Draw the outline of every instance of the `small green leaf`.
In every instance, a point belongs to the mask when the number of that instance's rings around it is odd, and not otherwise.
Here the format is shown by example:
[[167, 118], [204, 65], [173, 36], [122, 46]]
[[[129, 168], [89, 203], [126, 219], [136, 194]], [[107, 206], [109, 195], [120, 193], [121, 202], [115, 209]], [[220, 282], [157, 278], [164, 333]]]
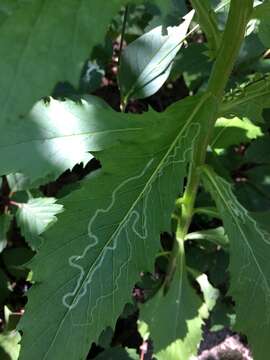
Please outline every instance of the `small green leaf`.
[[182, 45], [195, 11], [191, 11], [184, 17], [184, 21], [178, 26], [172, 27], [168, 27], [166, 31], [161, 25], [140, 37], [129, 45], [122, 53], [119, 75], [119, 82], [122, 98], [125, 104], [129, 98], [145, 98], [155, 93], [162, 86], [169, 76], [173, 60]]
[[26, 203], [20, 204], [20, 205], [16, 213], [16, 218], [19, 226], [20, 226], [22, 234], [25, 238], [31, 248], [35, 250], [39, 248], [42, 242], [40, 235], [50, 226], [57, 221], [56, 215], [63, 211], [63, 206], [55, 203], [57, 199], [53, 198], [35, 198], [31, 199]]
[[215, 149], [221, 149], [226, 148], [232, 145], [237, 145], [243, 143], [249, 142], [250, 140], [255, 139], [263, 135], [262, 131], [260, 127], [253, 124], [252, 122], [245, 118], [242, 120], [238, 118], [227, 119], [225, 118], [219, 118], [216, 122], [214, 130], [213, 137], [211, 143], [211, 147]]
[[217, 175], [209, 167], [204, 167], [203, 174], [203, 178], [206, 187], [210, 192], [217, 205], [223, 219], [225, 229], [230, 241], [230, 264], [229, 268], [231, 279], [230, 293], [236, 302], [236, 322], [235, 329], [247, 335], [250, 344], [253, 350], [255, 360], [263, 360], [267, 359], [270, 349], [269, 339], [270, 327], [270, 264], [269, 260], [270, 254], [270, 235], [251, 215], [238, 201], [233, 193], [231, 185], [222, 178]]

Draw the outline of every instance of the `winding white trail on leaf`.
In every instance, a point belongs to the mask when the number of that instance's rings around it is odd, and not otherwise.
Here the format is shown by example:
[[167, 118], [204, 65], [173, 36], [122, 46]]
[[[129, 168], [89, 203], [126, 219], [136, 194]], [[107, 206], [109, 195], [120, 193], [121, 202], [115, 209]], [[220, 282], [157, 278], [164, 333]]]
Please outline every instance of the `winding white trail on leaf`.
[[[94, 306], [92, 306], [89, 316], [91, 319], [74, 325], [81, 326], [88, 326], [93, 321], [93, 314], [99, 303], [99, 302], [112, 295], [120, 288], [118, 282], [122, 274], [123, 270], [131, 260], [132, 256], [132, 247], [129, 230], [130, 231], [144, 241], [148, 238], [148, 224], [147, 211], [149, 198], [152, 191], [153, 184], [155, 180], [163, 175], [165, 169], [169, 166], [187, 162], [191, 158], [195, 142], [200, 132], [201, 127], [199, 123], [192, 123], [187, 128], [183, 136], [180, 137], [174, 149], [173, 153], [168, 156], [151, 181], [141, 200], [143, 201], [142, 210], [141, 215], [138, 210], [133, 209], [117, 230], [114, 237], [112, 246], [106, 245], [101, 251], [99, 260], [92, 270], [90, 275], [86, 275], [84, 268], [76, 262], [83, 259], [91, 248], [95, 247], [99, 242], [99, 238], [93, 231], [94, 223], [99, 215], [108, 213], [113, 207], [117, 199], [117, 195], [121, 189], [129, 183], [143, 177], [154, 162], [155, 158], [149, 160], [142, 172], [135, 176], [129, 178], [125, 180], [113, 190], [111, 201], [107, 208], [103, 209], [97, 209], [94, 215], [91, 219], [88, 226], [88, 236], [93, 240], [84, 250], [81, 255], [74, 255], [69, 258], [69, 265], [79, 270], [80, 273], [76, 285], [72, 291], [64, 295], [62, 299], [62, 304], [70, 310], [74, 309], [78, 304], [80, 300], [87, 292], [88, 285], [90, 285], [95, 274], [102, 265], [105, 258], [109, 251], [113, 252], [117, 247], [119, 238], [122, 232], [125, 231], [126, 242], [128, 249], [128, 257], [121, 265], [115, 280], [115, 286], [112, 291], [104, 295], [99, 296], [96, 300]], [[180, 155], [179, 153], [182, 149], [183, 141], [188, 139], [191, 135], [193, 136], [189, 146]], [[136, 228], [141, 218], [142, 220], [141, 229]], [[89, 299], [91, 299], [91, 287], [89, 287]], [[194, 128], [195, 133], [190, 135], [190, 130]], [[83, 281], [85, 274], [87, 279]]]
[[80, 284], [85, 274], [84, 268], [80, 265], [76, 264], [77, 261], [83, 259], [89, 250], [97, 245], [99, 242], [98, 236], [95, 235], [92, 230], [92, 226], [99, 214], [105, 214], [111, 210], [114, 205], [116, 201], [116, 195], [120, 189], [122, 189], [125, 185], [134, 180], [137, 180], [145, 175], [146, 172], [154, 160], [155, 159], [151, 159], [146, 165], [142, 172], [138, 175], [129, 178], [125, 180], [119, 185], [115, 188], [112, 194], [112, 199], [108, 207], [104, 209], [97, 209], [94, 215], [91, 219], [88, 226], [88, 234], [91, 239], [93, 239], [93, 242], [86, 246], [86, 247], [81, 255], [74, 255], [69, 258], [69, 262], [70, 266], [79, 269], [80, 273], [77, 283], [73, 291], [66, 294], [63, 298], [63, 304], [70, 309], [74, 308], [78, 303], [82, 296], [84, 296], [87, 290], [87, 285], [91, 282], [93, 277], [95, 273], [102, 264], [107, 252], [111, 250], [115, 250], [117, 243], [118, 236], [122, 229], [122, 226], [118, 229], [113, 242], [113, 246], [105, 246], [102, 251], [102, 255], [98, 263], [92, 272], [88, 279], [84, 284], [83, 289], [81, 292], [71, 304], [68, 303], [67, 299], [75, 296], [77, 292], [80, 287]]

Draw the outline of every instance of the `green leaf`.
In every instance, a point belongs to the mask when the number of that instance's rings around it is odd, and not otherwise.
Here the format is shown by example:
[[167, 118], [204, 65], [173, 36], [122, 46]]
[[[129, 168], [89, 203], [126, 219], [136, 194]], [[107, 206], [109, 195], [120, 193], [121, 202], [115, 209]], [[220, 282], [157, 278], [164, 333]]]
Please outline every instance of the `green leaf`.
[[202, 319], [199, 315], [199, 309], [201, 306], [201, 302], [195, 291], [190, 285], [187, 277], [185, 260], [179, 256], [176, 263], [176, 270], [171, 284], [167, 293], [165, 295], [163, 286], [155, 296], [143, 305], [140, 310], [140, 319], [147, 324], [154, 347], [154, 351], [156, 354], [165, 349], [178, 340], [185, 349], [185, 341], [190, 342], [185, 338], [189, 338], [188, 333], [192, 331], [193, 326], [201, 328], [203, 323]]
[[56, 215], [63, 211], [63, 206], [55, 203], [57, 199], [53, 198], [47, 198], [35, 198], [29, 199], [27, 203], [21, 203], [16, 213], [16, 218], [22, 234], [25, 238], [30, 247], [34, 250], [38, 249], [42, 243], [42, 239], [40, 236], [47, 228], [57, 221]]
[[94, 359], [101, 360], [139, 360], [139, 357], [135, 350], [127, 349], [117, 347], [115, 348], [111, 348], [103, 352], [98, 356]]
[[7, 233], [9, 229], [13, 216], [9, 214], [1, 214], [0, 217], [0, 253], [4, 250], [7, 244]]
[[141, 121], [135, 121], [133, 116], [128, 117], [123, 114], [119, 114], [107, 106], [105, 102], [93, 96], [89, 96], [76, 103], [70, 100], [58, 101], [51, 98], [39, 102], [35, 105], [26, 119], [18, 121], [11, 121], [7, 123], [0, 135], [0, 174], [20, 173], [19, 189], [32, 185], [38, 185], [55, 179], [64, 171], [71, 168], [77, 163], [83, 162], [85, 165], [93, 156], [88, 151], [97, 151], [116, 142], [120, 136], [127, 138], [131, 134], [142, 129]]
[[26, 115], [34, 103], [42, 97], [50, 94], [58, 81], [68, 81], [76, 86], [79, 82], [79, 78], [83, 65], [94, 45], [103, 41], [109, 21], [126, 1], [122, 0], [107, 1], [105, 6], [103, 2], [83, 0], [61, 0], [57, 1], [30, 0], [10, 3], [1, 1], [0, 32], [0, 66], [1, 88], [0, 96], [1, 116], [1, 121], [15, 119], [19, 116]]
[[1, 360], [17, 360], [19, 355], [20, 347], [19, 342], [21, 337], [19, 333], [15, 331], [11, 331], [13, 332], [8, 332], [0, 334], [0, 356]]
[[248, 336], [249, 342], [253, 350], [254, 358], [258, 360], [265, 360], [268, 356], [270, 349], [269, 339], [270, 325], [270, 264], [269, 260], [270, 252], [270, 236], [242, 205], [238, 201], [232, 191], [230, 184], [216, 174], [208, 167], [204, 167], [203, 176], [204, 181], [207, 188], [211, 193], [223, 218], [224, 227], [230, 241], [230, 264], [229, 268], [231, 279], [230, 293], [236, 302], [236, 330]]
[[160, 26], [143, 35], [130, 44], [122, 53], [121, 62], [119, 72], [119, 82], [122, 98], [125, 104], [129, 98], [144, 98], [154, 94], [162, 86], [169, 76], [173, 60], [182, 45], [195, 11], [191, 11], [184, 17], [184, 21], [178, 26], [173, 27], [169, 27], [165, 30]]
[[[31, 287], [26, 313], [20, 326], [24, 333], [21, 360], [28, 360], [53, 356], [59, 360], [85, 358], [91, 342], [97, 341], [102, 330], [108, 326], [113, 327], [125, 304], [130, 301], [132, 288], [138, 280], [141, 271], [152, 271], [156, 253], [160, 248], [159, 236], [162, 231], [170, 231], [171, 214], [177, 196], [182, 190], [187, 163], [190, 159], [191, 152], [201, 129], [200, 122], [206, 120], [211, 108], [215, 111], [216, 105], [210, 94], [197, 97], [188, 98], [170, 107], [166, 113], [156, 113], [152, 111], [139, 117], [145, 129], [133, 134], [133, 139], [123, 139], [115, 146], [106, 151], [101, 151], [95, 154], [101, 160], [102, 168], [82, 183], [82, 188], [66, 197], [63, 203], [65, 210], [59, 217], [58, 221], [44, 236], [46, 240], [32, 263], [33, 279], [38, 285]], [[127, 116], [124, 120], [122, 127], [126, 127]]]
[[211, 147], [217, 149], [221, 149], [226, 148], [232, 145], [237, 145], [243, 143], [249, 142], [250, 140], [255, 139], [263, 135], [260, 127], [253, 124], [252, 122], [245, 118], [242, 120], [238, 118], [227, 119], [225, 118], [219, 118], [216, 122], [211, 143]]
[[208, 78], [210, 73], [212, 64], [206, 54], [207, 50], [207, 46], [203, 43], [190, 43], [187, 48], [181, 50], [177, 55], [173, 64], [171, 77], [176, 80], [179, 76], [179, 74], [183, 74], [187, 76], [193, 77], [195, 81], [200, 82], [200, 78]]
[[227, 117], [234, 117], [236, 116], [242, 118], [246, 117], [251, 121], [255, 123], [263, 123], [262, 110], [270, 107], [270, 77], [268, 76], [257, 81], [252, 82], [246, 86], [242, 88], [237, 90], [231, 94], [228, 94], [221, 108], [220, 112], [220, 116]]
[[[187, 333], [183, 339], [178, 339], [174, 341], [166, 347], [157, 352], [154, 344], [155, 358], [158, 360], [174, 360], [181, 357], [181, 360], [190, 360], [192, 355], [196, 354], [198, 346], [202, 338], [202, 331], [203, 319], [206, 319], [213, 308], [219, 295], [219, 291], [214, 288], [209, 282], [207, 277], [204, 273], [196, 278], [203, 294], [204, 300], [199, 309], [197, 309], [198, 315], [192, 319], [187, 320]], [[160, 331], [160, 337], [167, 336], [166, 329], [170, 334], [172, 331], [169, 325], [172, 324], [172, 320], [169, 316], [170, 307], [170, 300], [174, 302], [173, 309], [174, 307], [173, 320], [178, 313], [177, 309], [178, 307], [185, 317], [191, 311], [190, 307], [194, 306], [194, 302], [200, 304], [201, 302], [195, 292], [187, 282], [188, 288], [183, 288], [187, 293], [183, 292], [183, 298], [186, 297], [186, 304], [177, 303], [178, 297], [169, 299], [169, 293], [165, 296], [163, 306], [157, 298], [152, 300], [153, 309], [149, 307], [147, 316], [150, 317], [150, 323], [154, 324], [153, 318], [154, 316], [158, 326], [155, 332]], [[178, 284], [172, 284], [172, 287], [176, 287], [180, 288], [179, 281], [181, 282], [184, 278], [180, 278], [176, 276], [178, 281], [178, 282], [174, 279], [173, 281]], [[183, 274], [187, 280], [185, 270]], [[168, 317], [164, 318], [166, 314], [167, 310]], [[154, 308], [157, 304], [159, 307]], [[186, 306], [184, 310], [182, 306]], [[163, 327], [159, 327], [161, 323]]]

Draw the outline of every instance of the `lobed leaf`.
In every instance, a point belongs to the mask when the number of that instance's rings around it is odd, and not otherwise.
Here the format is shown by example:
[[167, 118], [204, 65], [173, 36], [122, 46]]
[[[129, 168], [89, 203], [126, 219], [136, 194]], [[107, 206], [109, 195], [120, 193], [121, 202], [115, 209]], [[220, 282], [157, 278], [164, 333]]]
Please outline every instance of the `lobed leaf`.
[[247, 335], [256, 360], [265, 360], [269, 354], [270, 348], [269, 342], [270, 322], [270, 265], [269, 261], [270, 251], [270, 235], [251, 215], [238, 201], [233, 193], [231, 185], [222, 178], [215, 174], [210, 168], [204, 167], [203, 172], [203, 179], [207, 188], [216, 202], [224, 223], [224, 227], [230, 242], [230, 264], [229, 268], [231, 277], [230, 293], [236, 302], [236, 330]]
[[[60, 360], [68, 358], [74, 360], [86, 357], [90, 343], [97, 340], [102, 330], [107, 326], [114, 327], [117, 318], [126, 303], [130, 301], [131, 291], [141, 271], [153, 271], [153, 259], [160, 246], [159, 236], [162, 231], [170, 231], [170, 216], [174, 206], [175, 199], [182, 190], [187, 164], [191, 157], [192, 150], [201, 129], [200, 122], [206, 120], [211, 108], [216, 109], [216, 102], [210, 95], [205, 95], [186, 99], [174, 105], [165, 113], [156, 113], [152, 111], [140, 117], [144, 126], [144, 130], [133, 134], [133, 139], [121, 139], [120, 143], [109, 149], [96, 153], [102, 164], [102, 169], [83, 182], [82, 188], [68, 196], [63, 202], [65, 210], [59, 217], [58, 221], [44, 236], [46, 240], [32, 263], [35, 285], [30, 291], [26, 313], [21, 324], [24, 333], [21, 360], [42, 359], [54, 357]], [[126, 118], [122, 124], [125, 129]]]
[[[175, 277], [167, 294], [163, 295], [161, 290], [151, 301], [142, 306], [142, 317], [146, 318], [147, 331], [150, 331], [150, 336], [154, 343], [154, 351], [156, 360], [173, 360], [177, 358], [181, 355], [181, 360], [190, 360], [192, 356], [197, 353], [198, 346], [202, 338], [204, 319], [208, 318], [210, 312], [215, 306], [219, 293], [209, 282], [207, 276], [204, 274], [199, 275], [196, 279], [200, 287], [203, 294], [204, 301], [203, 303], [189, 283], [186, 272], [184, 261], [182, 266], [178, 259], [177, 267]], [[159, 345], [164, 344], [164, 336], [168, 343], [159, 350]], [[176, 339], [170, 343], [170, 339]]]
[[[194, 327], [200, 332], [203, 321], [199, 313], [199, 309], [202, 303], [195, 291], [190, 285], [187, 277], [185, 261], [184, 258], [179, 256], [176, 263], [176, 270], [171, 284], [167, 293], [165, 295], [163, 286], [154, 297], [145, 304], [141, 306], [140, 313], [140, 319], [147, 324], [154, 347], [155, 354], [164, 351], [168, 355], [173, 346], [178, 349], [178, 355], [181, 354], [182, 358], [187, 360], [194, 352], [194, 346], [191, 353], [190, 343], [192, 340]], [[162, 359], [161, 353], [157, 358]], [[195, 345], [195, 351], [197, 346], [197, 341]], [[188, 355], [184, 355], [187, 351]]]
[[93, 96], [88, 96], [78, 102], [69, 100], [59, 101], [51, 98], [38, 102], [24, 120], [7, 122], [0, 136], [0, 175], [12, 173], [20, 173], [11, 179], [15, 187], [36, 186], [54, 179], [66, 170], [81, 162], [85, 165], [93, 156], [89, 152], [96, 151], [109, 146], [117, 141], [119, 137], [128, 138], [129, 135], [142, 130], [142, 121], [135, 121], [132, 116], [125, 116], [114, 111], [104, 102]]

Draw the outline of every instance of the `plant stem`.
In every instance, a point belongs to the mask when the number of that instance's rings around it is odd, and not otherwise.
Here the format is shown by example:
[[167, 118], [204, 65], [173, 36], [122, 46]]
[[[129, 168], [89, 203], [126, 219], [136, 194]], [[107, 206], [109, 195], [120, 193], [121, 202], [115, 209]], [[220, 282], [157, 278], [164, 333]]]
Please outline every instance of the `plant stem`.
[[174, 241], [173, 249], [172, 249], [170, 257], [170, 261], [168, 267], [166, 275], [164, 282], [163, 288], [164, 294], [168, 291], [170, 284], [174, 274], [175, 269], [179, 266], [183, 266], [183, 262], [185, 261], [184, 257], [185, 257], [184, 239], [182, 236], [182, 229], [179, 221], [178, 223], [176, 233], [176, 241]]
[[[223, 35], [220, 49], [215, 63], [213, 67], [208, 86], [208, 92], [212, 93], [217, 98], [218, 106], [219, 107], [221, 103], [224, 91], [230, 75], [245, 34], [245, 30], [253, 8], [253, 0], [232, 0], [230, 8], [229, 15], [225, 31]], [[188, 183], [183, 197], [181, 226], [184, 238], [188, 230], [192, 218], [194, 205], [199, 184], [200, 178], [199, 169], [205, 162], [207, 148], [210, 142], [213, 128], [217, 118], [218, 108], [217, 111], [209, 116], [209, 120], [206, 124], [202, 124], [205, 131], [202, 132], [204, 136], [199, 139], [200, 143], [195, 146], [193, 157], [188, 178]]]
[[208, 90], [218, 97], [220, 101], [221, 101], [226, 85], [233, 68], [237, 56], [244, 38], [247, 24], [251, 16], [253, 8], [253, 0], [232, 0], [231, 3], [228, 20], [226, 26], [223, 36], [217, 59], [213, 67], [208, 86]]
[[253, 9], [253, 0], [231, 0], [230, 9], [226, 26], [216, 60], [214, 64], [210, 77], [207, 91], [217, 98], [217, 106], [216, 111], [209, 115], [209, 120], [205, 123], [201, 124], [202, 128], [201, 134], [196, 145], [195, 145], [189, 170], [187, 185], [182, 199], [181, 214], [179, 217], [176, 238], [167, 274], [169, 278], [166, 282], [170, 281], [176, 262], [175, 258], [178, 252], [179, 244], [183, 242], [187, 234], [193, 215], [195, 202], [200, 181], [200, 168], [205, 162], [207, 149], [211, 139], [213, 129], [218, 116], [220, 106], [225, 89], [227, 83], [245, 34], [246, 27]]

